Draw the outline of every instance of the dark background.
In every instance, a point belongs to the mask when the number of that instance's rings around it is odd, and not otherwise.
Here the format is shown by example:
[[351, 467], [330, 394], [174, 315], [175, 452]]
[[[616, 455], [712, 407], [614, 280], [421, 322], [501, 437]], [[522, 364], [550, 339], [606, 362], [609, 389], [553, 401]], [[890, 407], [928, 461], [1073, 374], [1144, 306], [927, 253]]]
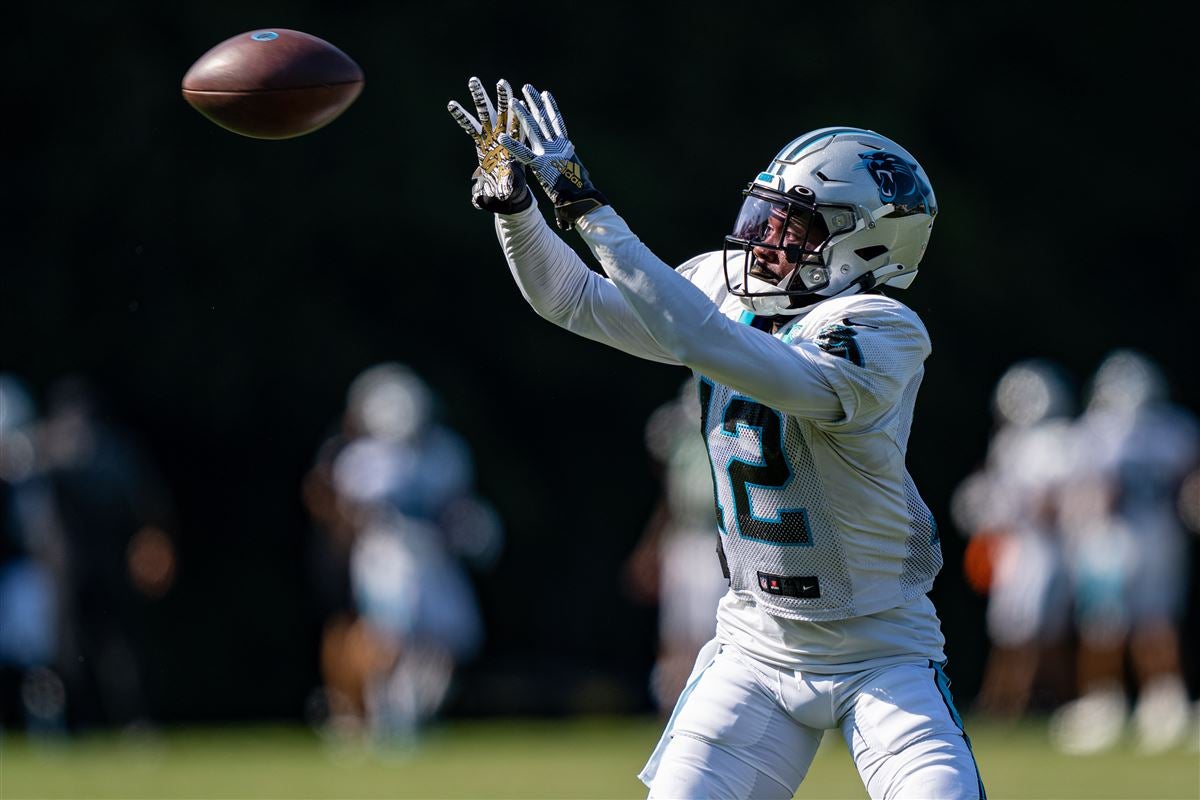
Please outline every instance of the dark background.
[[[805, 130], [836, 124], [873, 128], [905, 144], [931, 175], [941, 211], [919, 281], [901, 298], [923, 316], [934, 342], [910, 447], [909, 468], [947, 531], [949, 493], [983, 455], [991, 425], [988, 402], [993, 383], [1012, 360], [1037, 354], [1062, 361], [1081, 384], [1111, 347], [1137, 346], [1164, 366], [1178, 402], [1200, 408], [1191, 326], [1199, 285], [1185, 237], [1193, 202], [1191, 50], [1176, 43], [1191, 25], [1143, 4], [921, 6], [893, 3], [815, 9], [803, 4], [653, 6], [445, 4], [417, 9], [399, 4], [291, 2], [26, 5], [2, 57], [8, 79], [0, 308], [0, 368], [24, 376], [40, 397], [60, 375], [83, 374], [103, 393], [114, 416], [148, 448], [176, 499], [180, 569], [176, 588], [152, 607], [148, 645], [157, 716], [168, 721], [299, 717], [316, 677], [317, 626], [305, 560], [311, 527], [300, 502], [300, 480], [341, 408], [349, 380], [374, 362], [399, 359], [424, 374], [476, 456], [479, 487], [504, 516], [509, 544], [497, 568], [478, 582], [489, 631], [485, 655], [465, 670], [449, 714], [649, 710], [645, 685], [654, 650], [654, 611], [623, 594], [619, 574], [659, 490], [641, 440], [646, 415], [675, 392], [686, 371], [638, 361], [557, 329], [529, 310], [509, 278], [488, 218], [467, 203], [473, 147], [444, 110], [451, 97], [466, 103], [469, 75], [553, 90], [591, 175], [643, 240], [670, 264], [719, 245], [740, 204], [740, 190], [783, 144]], [[299, 29], [331, 40], [359, 62], [367, 77], [363, 96], [334, 124], [302, 139], [271, 143], [234, 136], [205, 120], [180, 98], [180, 77], [200, 54], [230, 35], [271, 25]], [[981, 601], [961, 580], [961, 537], [944, 535], [947, 565], [934, 589], [959, 697], [970, 701], [986, 649]], [[1187, 665], [1195, 694], [1197, 651], [1189, 645]]]

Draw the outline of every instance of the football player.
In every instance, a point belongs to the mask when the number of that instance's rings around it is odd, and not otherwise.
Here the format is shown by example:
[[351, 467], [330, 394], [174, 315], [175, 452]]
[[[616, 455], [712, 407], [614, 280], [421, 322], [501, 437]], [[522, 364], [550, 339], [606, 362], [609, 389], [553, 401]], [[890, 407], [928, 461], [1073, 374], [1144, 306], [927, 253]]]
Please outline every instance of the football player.
[[[472, 203], [494, 213], [498, 239], [521, 292], [537, 313], [560, 327], [642, 358], [691, 368], [697, 377], [702, 429], [713, 470], [718, 554], [730, 585], [718, 608], [716, 636], [702, 651], [657, 747], [640, 775], [654, 797], [790, 798], [804, 778], [826, 730], [840, 729], [871, 797], [982, 797], [982, 782], [948, 689], [940, 621], [927, 594], [942, 563], [937, 528], [904, 463], [914, 404], [931, 342], [917, 314], [881, 290], [912, 283], [938, 210], [928, 178], [911, 154], [885, 136], [858, 127], [821, 128], [791, 140], [748, 184], [740, 213], [722, 246], [671, 269], [640, 241], [593, 183], [579, 158], [552, 95], [525, 84], [520, 101], [501, 80], [494, 106], [479, 79], [468, 81], [476, 115], [452, 100], [448, 110], [475, 142], [479, 165], [473, 180]], [[558, 228], [578, 230], [608, 277], [593, 272], [545, 222], [525, 181], [528, 170], [551, 200]]]
[[728, 586], [713, 555], [713, 519], [714, 499], [707, 448], [700, 434], [700, 411], [695, 378], [688, 376], [673, 399], [657, 407], [646, 422], [645, 433], [646, 446], [660, 472], [663, 492], [628, 563], [631, 590], [652, 598], [658, 609], [658, 651], [651, 677], [652, 695], [664, 718], [672, 712], [700, 649], [715, 636], [716, 610]]
[[977, 702], [978, 711], [1012, 720], [1022, 716], [1046, 696], [1051, 704], [1064, 692], [1070, 601], [1062, 534], [1058, 521], [1061, 496], [1071, 472], [1073, 395], [1065, 369], [1045, 358], [1027, 358], [1009, 366], [997, 382], [991, 401], [996, 424], [983, 467], [960, 484], [951, 500], [951, 513], [961, 532], [971, 537], [966, 555], [967, 581], [988, 597], [986, 619], [990, 647]]
[[1071, 754], [1092, 754], [1118, 745], [1124, 735], [1128, 706], [1127, 688], [1135, 688], [1136, 702], [1129, 720], [1139, 752], [1154, 754], [1176, 747], [1188, 733], [1189, 697], [1181, 660], [1180, 628], [1186, 608], [1189, 560], [1189, 538], [1180, 521], [1177, 503], [1181, 486], [1200, 460], [1200, 427], [1190, 411], [1171, 402], [1166, 374], [1147, 354], [1123, 347], [1108, 354], [1093, 374], [1084, 413], [1076, 424], [1076, 453], [1062, 513], [1072, 577], [1079, 645], [1076, 665], [1080, 696], [1058, 710], [1051, 720], [1051, 741]]

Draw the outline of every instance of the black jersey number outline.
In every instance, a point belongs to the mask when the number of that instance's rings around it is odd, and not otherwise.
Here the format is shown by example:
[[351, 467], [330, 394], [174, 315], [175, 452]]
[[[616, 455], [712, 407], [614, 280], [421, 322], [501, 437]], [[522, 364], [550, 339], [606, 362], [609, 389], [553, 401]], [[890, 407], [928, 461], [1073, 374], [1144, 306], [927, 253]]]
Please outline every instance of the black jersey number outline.
[[[812, 545], [807, 509], [777, 509], [775, 520], [754, 515], [749, 492], [750, 486], [772, 489], [784, 489], [795, 474], [787, 461], [783, 446], [783, 419], [780, 413], [744, 396], [732, 395], [722, 409], [720, 435], [741, 438], [743, 429], [755, 429], [759, 432], [760, 458], [756, 463], [732, 456], [723, 468], [729, 479], [735, 508], [734, 518], [739, 536], [778, 545]], [[715, 511], [719, 530], [725, 535], [724, 513], [717, 484], [717, 464], [713, 461], [708, 439], [714, 385], [706, 377], [698, 381], [701, 406], [701, 430], [709, 455], [714, 485]]]

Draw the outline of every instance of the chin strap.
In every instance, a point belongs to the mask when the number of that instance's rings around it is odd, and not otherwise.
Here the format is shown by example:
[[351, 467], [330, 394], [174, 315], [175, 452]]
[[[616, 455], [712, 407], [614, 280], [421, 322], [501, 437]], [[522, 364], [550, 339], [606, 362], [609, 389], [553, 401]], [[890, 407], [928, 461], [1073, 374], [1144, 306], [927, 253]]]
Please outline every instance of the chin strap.
[[859, 294], [868, 292], [875, 288], [878, 284], [878, 279], [875, 271], [869, 271], [861, 276], [850, 284], [849, 288], [857, 287], [857, 290], [851, 294]]
[[904, 269], [903, 265], [897, 264], [890, 264], [865, 273], [842, 290], [833, 295], [819, 298], [823, 300], [850, 295], [867, 293], [890, 283], [892, 276], [897, 276], [897, 288], [907, 288], [915, 278], [916, 270], [899, 275], [895, 275]]
[[790, 309], [801, 309], [801, 313], [808, 310], [813, 306], [823, 301], [840, 297], [866, 293], [876, 287], [877, 279], [874, 272], [868, 272], [849, 284], [841, 290], [831, 295], [811, 294], [802, 295], [792, 298]]
[[[903, 265], [895, 264], [890, 264], [865, 273], [857, 279], [853, 281], [841, 290], [831, 295], [822, 295], [816, 294], [804, 295], [793, 298], [790, 309], [799, 309], [796, 313], [805, 313], [813, 306], [822, 301], [842, 297], [868, 293], [880, 288], [888, 283], [888, 274], [897, 272], [903, 269]], [[916, 276], [916, 269], [901, 276], [897, 284], [899, 288], [906, 288]]]

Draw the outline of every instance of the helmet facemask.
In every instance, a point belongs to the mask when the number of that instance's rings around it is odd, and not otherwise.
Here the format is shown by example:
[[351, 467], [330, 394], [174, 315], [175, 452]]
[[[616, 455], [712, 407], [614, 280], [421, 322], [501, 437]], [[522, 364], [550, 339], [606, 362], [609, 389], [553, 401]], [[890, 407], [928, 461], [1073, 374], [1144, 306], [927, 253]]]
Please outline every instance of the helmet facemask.
[[814, 192], [799, 185], [785, 193], [753, 183], [743, 192], [745, 199], [731, 235], [725, 237], [723, 256], [727, 286], [731, 294], [742, 299], [744, 304], [760, 315], [795, 314], [823, 298], [818, 294], [830, 286], [830, 271], [822, 253], [831, 238], [829, 221], [831, 217], [844, 227], [854, 219], [850, 209], [839, 209], [837, 214], [816, 204]]

